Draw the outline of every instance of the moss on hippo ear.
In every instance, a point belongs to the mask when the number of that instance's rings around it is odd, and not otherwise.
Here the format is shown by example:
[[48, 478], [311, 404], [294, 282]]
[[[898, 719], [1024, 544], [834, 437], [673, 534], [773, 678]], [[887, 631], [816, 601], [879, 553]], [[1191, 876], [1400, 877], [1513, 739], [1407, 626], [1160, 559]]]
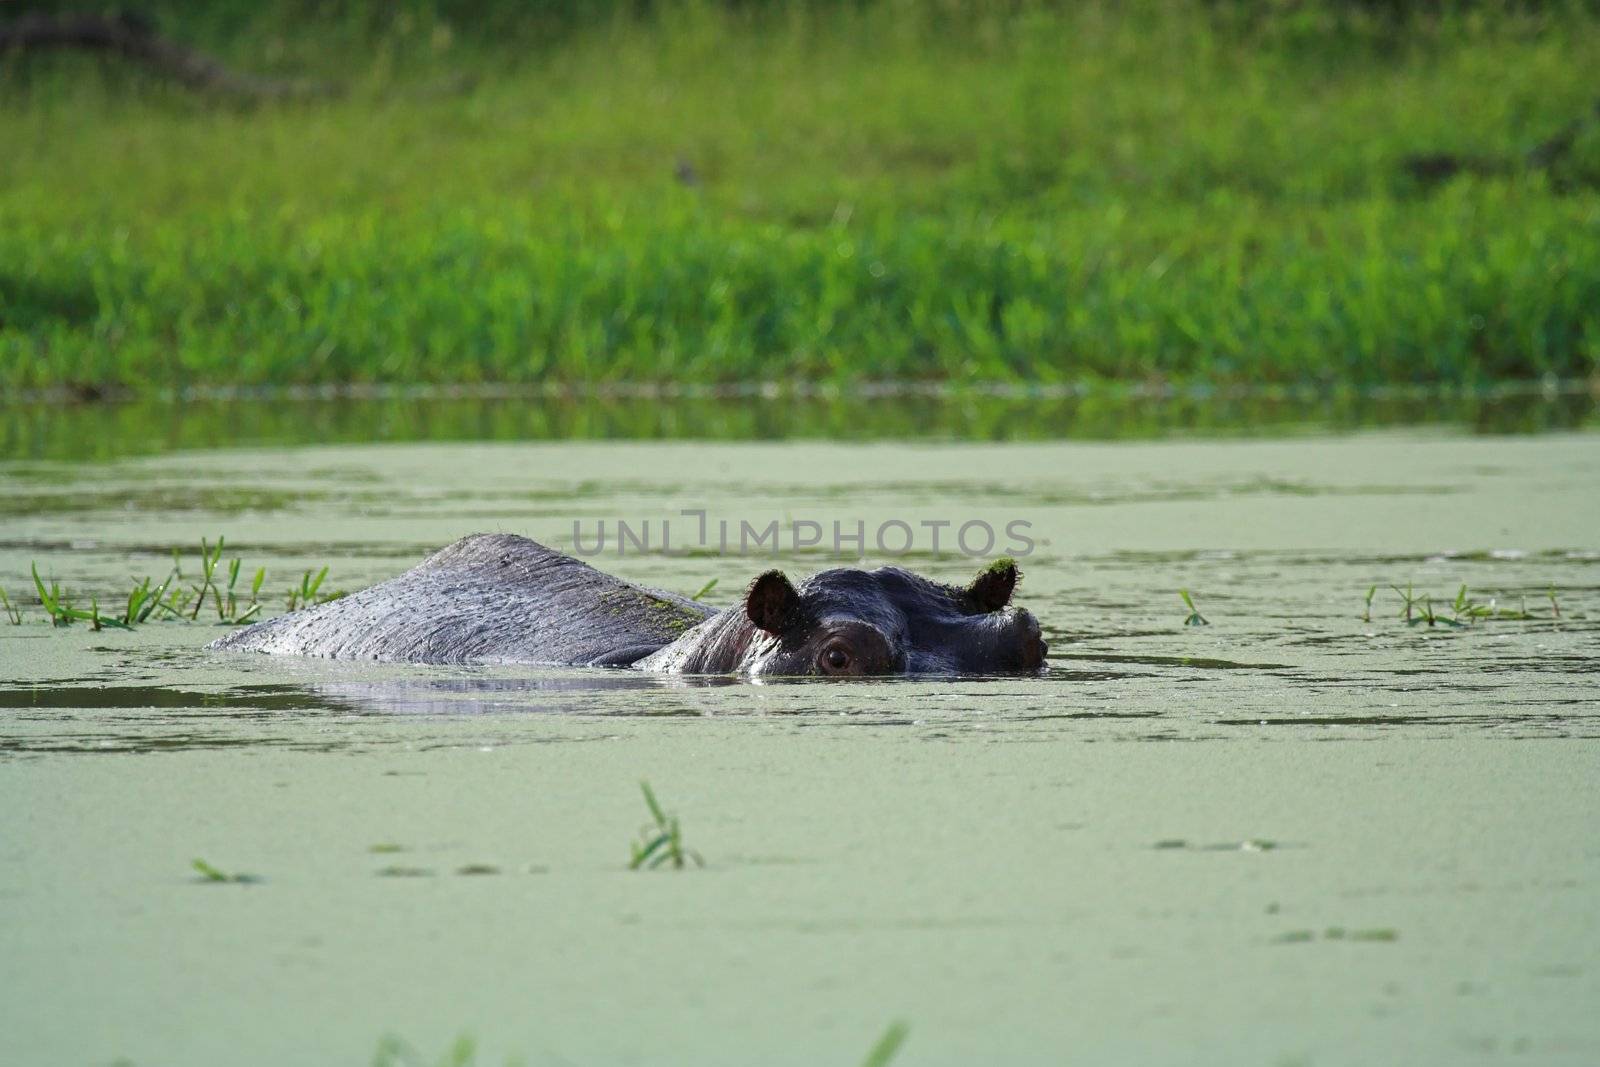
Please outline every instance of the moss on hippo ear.
[[1021, 574], [1014, 559], [1010, 557], [1000, 557], [980, 572], [964, 593], [976, 612], [987, 613], [999, 610], [1008, 604]]
[[798, 593], [782, 571], [770, 570], [758, 576], [750, 585], [745, 602], [746, 614], [759, 629], [772, 634], [782, 634], [795, 618], [800, 600]]

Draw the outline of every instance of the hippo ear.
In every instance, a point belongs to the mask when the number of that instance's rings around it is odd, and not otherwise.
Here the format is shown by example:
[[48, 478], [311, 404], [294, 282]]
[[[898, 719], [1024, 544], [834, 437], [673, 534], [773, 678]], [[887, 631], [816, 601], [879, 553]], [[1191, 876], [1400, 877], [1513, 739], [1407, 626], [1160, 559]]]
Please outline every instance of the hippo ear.
[[781, 634], [794, 618], [800, 601], [799, 594], [782, 571], [772, 570], [759, 575], [752, 583], [747, 593], [745, 607], [748, 617], [760, 629], [772, 634]]
[[1013, 559], [1001, 558], [980, 572], [965, 592], [969, 602], [978, 613], [988, 613], [996, 611], [1008, 605], [1020, 574]]

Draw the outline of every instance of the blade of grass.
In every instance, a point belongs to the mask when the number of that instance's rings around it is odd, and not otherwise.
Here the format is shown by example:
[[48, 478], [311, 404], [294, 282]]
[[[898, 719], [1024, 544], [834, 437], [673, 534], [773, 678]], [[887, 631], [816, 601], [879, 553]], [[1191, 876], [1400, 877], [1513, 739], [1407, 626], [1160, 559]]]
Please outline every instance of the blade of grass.
[[891, 1023], [870, 1050], [862, 1063], [862, 1067], [885, 1067], [898, 1053], [909, 1033], [909, 1026], [902, 1021], [896, 1021]]

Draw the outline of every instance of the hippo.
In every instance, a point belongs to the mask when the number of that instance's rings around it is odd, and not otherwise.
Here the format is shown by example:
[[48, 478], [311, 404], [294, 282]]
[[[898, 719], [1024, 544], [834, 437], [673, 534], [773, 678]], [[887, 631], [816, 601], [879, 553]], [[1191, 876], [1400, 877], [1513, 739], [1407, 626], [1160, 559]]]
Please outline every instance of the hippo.
[[897, 567], [825, 569], [795, 585], [783, 572], [771, 569], [752, 580], [742, 602], [719, 611], [675, 594], [634, 585], [519, 535], [478, 533], [448, 545], [407, 572], [357, 593], [236, 630], [207, 646], [215, 650], [439, 664], [515, 664], [627, 668], [685, 674], [850, 677], [875, 675], [1032, 673], [1043, 669], [1047, 648], [1033, 615], [1009, 604], [1021, 574], [1009, 558], [988, 566], [967, 587], [946, 586]]

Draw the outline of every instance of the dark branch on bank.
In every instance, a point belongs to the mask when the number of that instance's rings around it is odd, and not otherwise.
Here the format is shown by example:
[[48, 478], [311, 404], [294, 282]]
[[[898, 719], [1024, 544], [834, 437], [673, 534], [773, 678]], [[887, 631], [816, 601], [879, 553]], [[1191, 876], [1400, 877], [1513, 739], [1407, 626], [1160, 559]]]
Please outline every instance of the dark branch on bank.
[[214, 58], [161, 36], [147, 17], [129, 12], [106, 16], [25, 14], [0, 25], [0, 53], [69, 49], [110, 53], [140, 63], [191, 89], [257, 99], [288, 99], [333, 94], [336, 88], [325, 84], [252, 75], [231, 70]]

